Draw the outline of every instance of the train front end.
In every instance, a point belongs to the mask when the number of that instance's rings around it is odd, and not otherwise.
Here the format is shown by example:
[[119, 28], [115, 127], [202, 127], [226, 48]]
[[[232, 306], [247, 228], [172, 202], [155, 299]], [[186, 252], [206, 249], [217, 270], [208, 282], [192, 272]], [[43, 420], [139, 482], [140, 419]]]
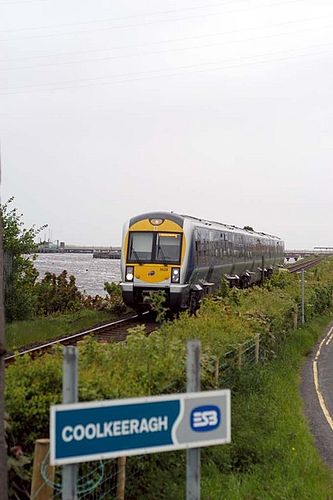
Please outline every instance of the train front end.
[[186, 239], [183, 228], [184, 224], [184, 218], [175, 214], [162, 212], [144, 214], [133, 218], [124, 226], [122, 246], [122, 259], [121, 263], [122, 279], [121, 285], [124, 303], [136, 310], [141, 311], [147, 307], [147, 299], [152, 292], [163, 291], [166, 297], [166, 304], [173, 309], [180, 309], [186, 307], [189, 295], [189, 285], [184, 283], [185, 274], [186, 246]]

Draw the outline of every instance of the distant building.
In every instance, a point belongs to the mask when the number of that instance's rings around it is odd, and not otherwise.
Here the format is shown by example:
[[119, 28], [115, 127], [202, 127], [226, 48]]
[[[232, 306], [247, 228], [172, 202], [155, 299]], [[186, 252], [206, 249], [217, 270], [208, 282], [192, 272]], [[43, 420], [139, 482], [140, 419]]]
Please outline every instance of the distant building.
[[37, 244], [37, 252], [40, 253], [50, 253], [59, 251], [63, 251], [65, 248], [65, 242], [59, 242], [59, 240], [55, 241], [57, 242], [45, 241], [41, 242]]

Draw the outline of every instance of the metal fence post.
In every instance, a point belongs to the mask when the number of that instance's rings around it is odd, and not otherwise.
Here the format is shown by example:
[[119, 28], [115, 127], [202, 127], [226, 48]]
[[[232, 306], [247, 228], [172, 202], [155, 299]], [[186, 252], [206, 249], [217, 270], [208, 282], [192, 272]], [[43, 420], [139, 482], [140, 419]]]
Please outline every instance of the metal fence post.
[[[73, 346], [64, 346], [63, 373], [63, 404], [74, 403], [78, 401], [78, 355], [77, 348]], [[77, 484], [78, 464], [73, 465], [67, 465], [63, 466], [62, 475], [62, 500], [77, 500]]]
[[[200, 448], [194, 448], [187, 450], [186, 486], [186, 500], [200, 500]], [[200, 391], [200, 355], [201, 345], [200, 341], [188, 341], [187, 346], [187, 392], [196, 392]]]

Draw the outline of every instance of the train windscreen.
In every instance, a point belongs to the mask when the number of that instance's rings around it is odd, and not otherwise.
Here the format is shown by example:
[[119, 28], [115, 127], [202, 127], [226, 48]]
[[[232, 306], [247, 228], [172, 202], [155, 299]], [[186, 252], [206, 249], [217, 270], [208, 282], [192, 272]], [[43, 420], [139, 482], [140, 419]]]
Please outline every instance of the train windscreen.
[[131, 232], [130, 235], [129, 247], [128, 260], [130, 262], [151, 262], [152, 258], [153, 244], [154, 234], [151, 232]]
[[181, 240], [181, 234], [175, 233], [158, 233], [156, 236], [156, 262], [178, 263], [180, 262]]
[[176, 264], [180, 264], [181, 251], [182, 235], [179, 233], [135, 232], [130, 232], [128, 252], [128, 262], [149, 263]]

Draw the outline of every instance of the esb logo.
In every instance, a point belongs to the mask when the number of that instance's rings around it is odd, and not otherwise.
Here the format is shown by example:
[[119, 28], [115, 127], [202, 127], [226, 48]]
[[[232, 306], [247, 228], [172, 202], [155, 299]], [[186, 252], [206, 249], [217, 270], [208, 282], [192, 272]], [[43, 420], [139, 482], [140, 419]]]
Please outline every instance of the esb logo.
[[190, 421], [191, 429], [197, 432], [205, 432], [214, 430], [220, 425], [221, 419], [221, 412], [219, 407], [214, 405], [207, 406], [200, 406], [193, 409], [191, 413]]

